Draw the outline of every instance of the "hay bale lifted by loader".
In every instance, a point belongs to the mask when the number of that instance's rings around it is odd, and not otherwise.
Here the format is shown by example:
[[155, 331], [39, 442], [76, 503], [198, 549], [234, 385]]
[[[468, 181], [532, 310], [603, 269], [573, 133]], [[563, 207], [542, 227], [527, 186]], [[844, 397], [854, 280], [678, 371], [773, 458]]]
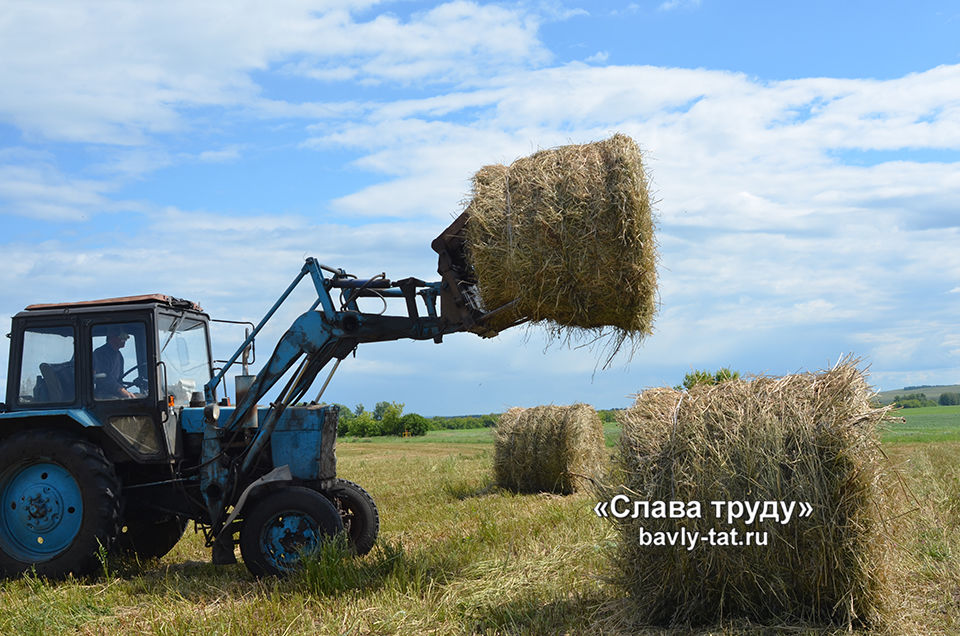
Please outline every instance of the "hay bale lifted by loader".
[[473, 195], [463, 214], [434, 243], [434, 247], [458, 274], [452, 280], [473, 280], [476, 288], [464, 291], [463, 303], [491, 313], [476, 328], [489, 334], [521, 322], [541, 323], [557, 337], [611, 337], [608, 361], [628, 339], [637, 344], [650, 333], [657, 308], [657, 290], [655, 226], [646, 173], [638, 146], [630, 137], [618, 134], [605, 141], [543, 150], [509, 165], [484, 166], [473, 178]]

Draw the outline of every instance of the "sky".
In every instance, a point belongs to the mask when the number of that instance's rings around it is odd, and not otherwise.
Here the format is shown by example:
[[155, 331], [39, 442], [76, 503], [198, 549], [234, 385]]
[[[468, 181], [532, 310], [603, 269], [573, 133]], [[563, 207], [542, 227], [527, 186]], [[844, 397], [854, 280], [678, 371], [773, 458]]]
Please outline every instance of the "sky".
[[[727, 366], [748, 374], [780, 374], [827, 368], [847, 353], [859, 356], [875, 388], [960, 383], [960, 6], [951, 1], [754, 2], [730, 0], [452, 2], [337, 0], [106, 2], [0, 2], [0, 325], [30, 303], [79, 300], [158, 292], [197, 301], [214, 318], [258, 321], [310, 256], [363, 277], [438, 279], [431, 240], [464, 209], [472, 174], [485, 164], [510, 162], [540, 149], [628, 134], [642, 146], [656, 201], [660, 304], [653, 332], [633, 355], [599, 370], [597, 350], [552, 344], [542, 329], [512, 329], [489, 341], [467, 333], [447, 336], [443, 344], [404, 342], [364, 345], [341, 365], [323, 399], [352, 406], [388, 400], [427, 416], [498, 412], [514, 406], [587, 402], [599, 408], [623, 408], [645, 387], [679, 384], [687, 371]], [[297, 294], [257, 340], [261, 362], [293, 319], [311, 305], [310, 289]], [[227, 357], [243, 334], [219, 325], [213, 332], [217, 357]], [[7, 374], [7, 349], [0, 352], [0, 373]]]

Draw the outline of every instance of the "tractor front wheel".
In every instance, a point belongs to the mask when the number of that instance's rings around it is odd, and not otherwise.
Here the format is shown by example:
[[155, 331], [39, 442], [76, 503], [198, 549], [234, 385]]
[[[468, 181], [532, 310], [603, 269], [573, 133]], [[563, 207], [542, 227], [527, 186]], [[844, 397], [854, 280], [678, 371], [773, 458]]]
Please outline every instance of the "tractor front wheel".
[[256, 576], [283, 576], [301, 568], [303, 557], [319, 549], [322, 542], [342, 532], [344, 528], [339, 513], [333, 504], [319, 493], [308, 488], [296, 486], [282, 486], [268, 491], [249, 504], [240, 532], [240, 549], [245, 565]]
[[332, 488], [328, 489], [324, 493], [335, 505], [340, 515], [352, 549], [358, 555], [365, 555], [370, 551], [375, 543], [379, 530], [379, 516], [375, 502], [367, 491], [354, 482], [338, 478]]
[[14, 576], [32, 568], [40, 575], [58, 579], [70, 573], [82, 575], [94, 572], [117, 536], [120, 514], [120, 485], [113, 466], [98, 446], [77, 436], [58, 430], [37, 430], [16, 433], [0, 443], [0, 575]]

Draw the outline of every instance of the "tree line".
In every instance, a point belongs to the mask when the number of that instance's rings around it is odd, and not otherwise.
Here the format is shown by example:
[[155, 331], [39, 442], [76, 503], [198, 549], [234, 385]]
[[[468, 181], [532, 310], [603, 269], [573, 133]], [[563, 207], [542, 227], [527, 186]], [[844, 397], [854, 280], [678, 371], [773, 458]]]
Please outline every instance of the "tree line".
[[[377, 403], [372, 411], [368, 411], [362, 403], [352, 408], [342, 404], [333, 404], [339, 408], [338, 437], [413, 436], [423, 436], [430, 430], [453, 430], [487, 428], [495, 427], [500, 417], [500, 413], [454, 416], [437, 416], [425, 417], [415, 413], [403, 413], [404, 403], [382, 401]], [[598, 411], [599, 418], [605, 423], [616, 422], [616, 414], [620, 409], [607, 409]]]
[[383, 436], [423, 436], [429, 430], [482, 428], [495, 426], [500, 414], [472, 415], [448, 417], [441, 416], [425, 417], [416, 413], [404, 413], [404, 403], [381, 401], [374, 406], [373, 411], [368, 411], [361, 402], [352, 408], [342, 404], [335, 404], [339, 409], [338, 436], [366, 437]]
[[903, 395], [895, 395], [892, 405], [901, 408], [915, 408], [933, 406], [947, 406], [960, 405], [960, 393], [954, 392], [946, 392], [940, 394], [938, 399], [934, 400], [927, 397], [925, 393], [914, 393]]

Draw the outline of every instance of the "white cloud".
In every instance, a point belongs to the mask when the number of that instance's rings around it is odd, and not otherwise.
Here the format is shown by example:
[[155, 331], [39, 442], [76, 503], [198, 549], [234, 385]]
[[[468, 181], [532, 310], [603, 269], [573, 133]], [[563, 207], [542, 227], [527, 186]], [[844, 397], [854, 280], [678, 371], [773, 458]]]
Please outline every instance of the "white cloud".
[[267, 4], [252, 2], [189, 2], [181, 0], [159, 4], [78, 2], [66, 5], [48, 0], [7, 6], [0, 24], [0, 85], [0, 117], [33, 135], [60, 140], [140, 145], [150, 135], [184, 130], [183, 108], [256, 106], [262, 90], [249, 74], [268, 71], [281, 64], [287, 73], [318, 76], [325, 80], [356, 78], [371, 81], [454, 81], [542, 63], [550, 56], [537, 40], [538, 18], [520, 9], [456, 0], [413, 15], [406, 21], [385, 13], [365, 21], [354, 16], [373, 3], [285, 0]]
[[0, 214], [22, 216], [49, 221], [80, 221], [88, 219], [91, 215], [108, 208], [116, 209], [117, 204], [104, 196], [114, 187], [110, 183], [103, 181], [70, 177], [63, 174], [51, 166], [43, 163], [33, 163], [28, 165], [7, 163], [0, 165]]
[[694, 9], [699, 8], [702, 0], [666, 0], [659, 5], [658, 9], [661, 11], [670, 11], [678, 9]]
[[915, 372], [923, 372], [954, 367], [960, 352], [960, 332], [955, 323], [943, 321], [935, 317], [931, 320], [925, 320], [915, 315], [904, 315], [901, 319], [867, 332], [855, 334], [855, 339], [861, 342], [871, 344], [871, 358], [875, 367], [885, 371]]
[[173, 165], [176, 160], [168, 151], [155, 147], [104, 147], [97, 153], [103, 157], [100, 161], [90, 164], [86, 170], [101, 177], [110, 179], [114, 182], [123, 182], [138, 178], [148, 173]]
[[[411, 214], [424, 209], [449, 209], [452, 183], [463, 184], [479, 164], [508, 161], [544, 146], [601, 138], [618, 129], [631, 134], [647, 149], [655, 187], [668, 194], [662, 207], [665, 222], [678, 225], [719, 227], [728, 230], [829, 230], [842, 212], [845, 225], [872, 226], [879, 220], [905, 222], [924, 211], [905, 209], [901, 202], [925, 200], [927, 209], [945, 206], [960, 192], [960, 177], [952, 164], [885, 163], [874, 166], [848, 166], [833, 156], [837, 150], [960, 147], [960, 133], [952, 113], [960, 98], [941, 90], [945, 80], [960, 81], [960, 66], [940, 68], [888, 82], [819, 80], [761, 83], [727, 72], [639, 67], [594, 68], [573, 64], [563, 67], [516, 74], [486, 82], [480, 87], [428, 98], [371, 106], [367, 115], [344, 126], [318, 125], [309, 144], [319, 148], [340, 145], [370, 151], [356, 164], [396, 178], [349, 196], [346, 209], [373, 214], [384, 200], [412, 201], [417, 191], [447, 202], [440, 207], [421, 200], [407, 208]], [[917, 96], [909, 104], [889, 97], [905, 89]], [[799, 121], [792, 113], [816, 103]], [[423, 179], [433, 179], [438, 186], [429, 192]], [[367, 198], [378, 202], [375, 206], [360, 203]]]
[[201, 152], [197, 157], [201, 162], [210, 163], [218, 163], [234, 161], [240, 158], [242, 147], [235, 144], [216, 150], [209, 150]]

